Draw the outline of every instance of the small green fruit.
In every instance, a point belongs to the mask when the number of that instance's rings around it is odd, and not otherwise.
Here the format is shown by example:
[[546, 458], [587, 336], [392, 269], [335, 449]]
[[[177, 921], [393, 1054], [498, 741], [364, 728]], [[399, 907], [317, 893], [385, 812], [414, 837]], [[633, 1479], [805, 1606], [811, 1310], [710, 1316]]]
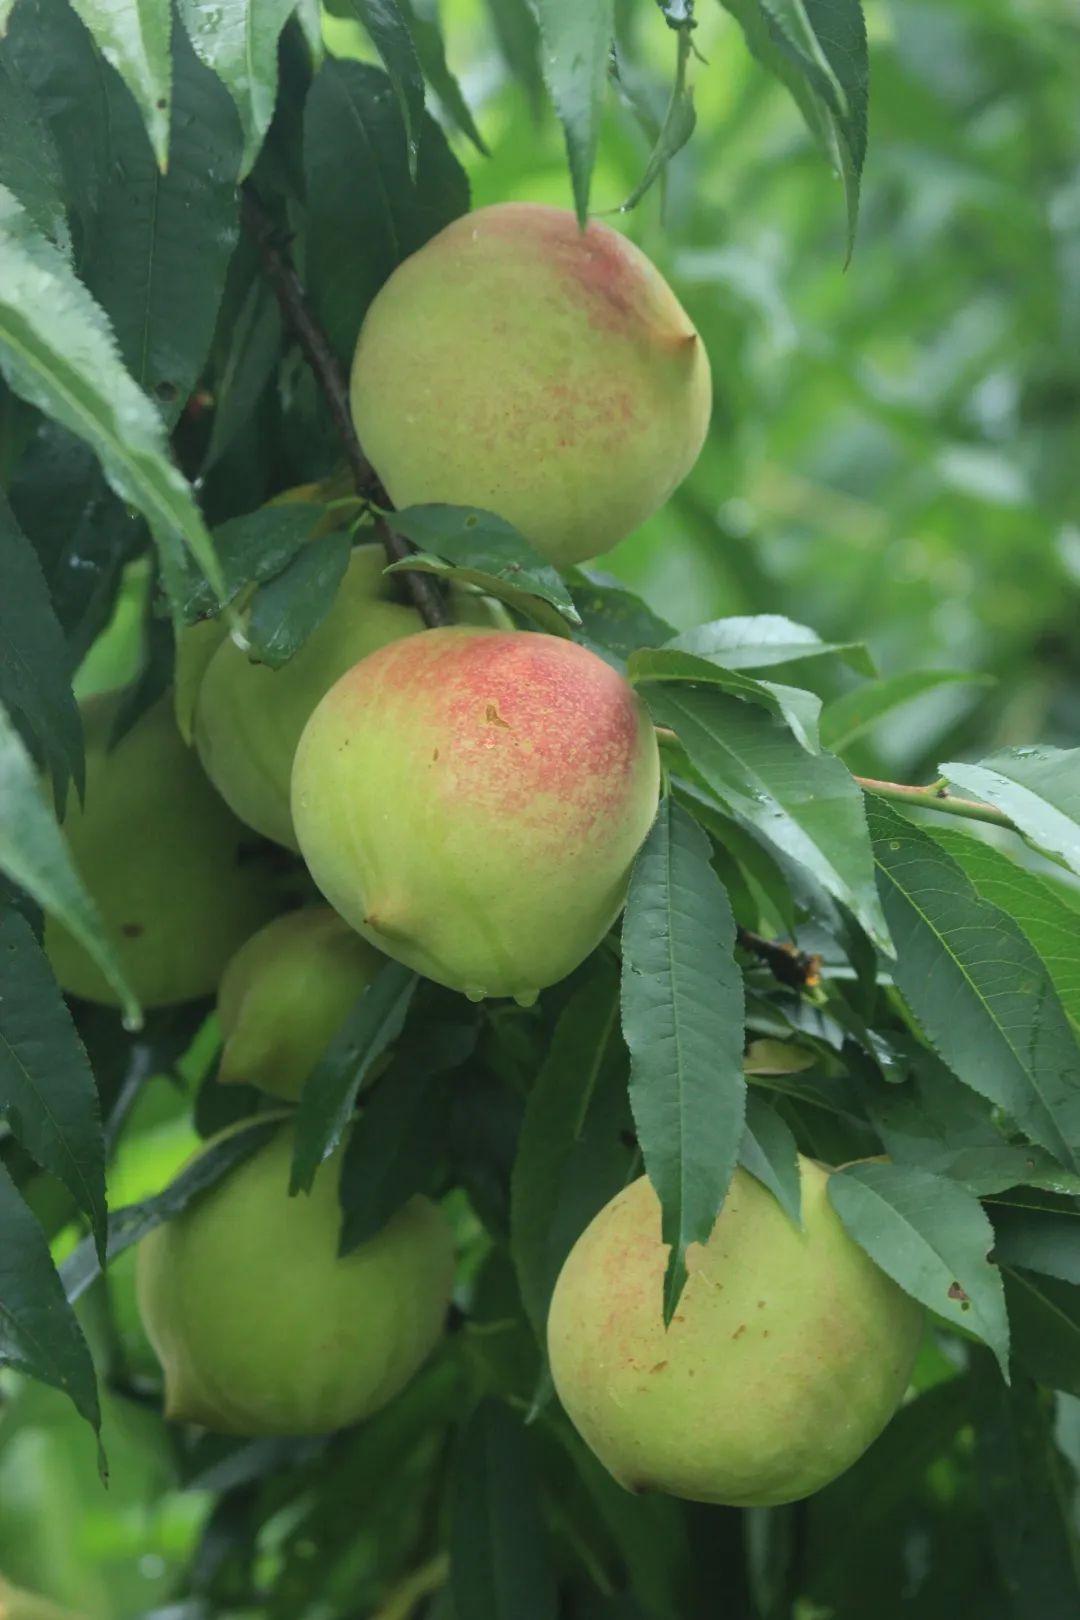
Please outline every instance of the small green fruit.
[[711, 403], [710, 371], [702, 340], [663, 277], [640, 250], [608, 226], [592, 221], [584, 232], [569, 211], [535, 204], [509, 203], [483, 208], [452, 222], [395, 270], [370, 306], [359, 336], [352, 373], [351, 405], [359, 437], [396, 506], [437, 502], [491, 509], [518, 527], [555, 565], [564, 566], [607, 551], [661, 507], [695, 463], [707, 430]]
[[238, 1435], [319, 1434], [356, 1422], [380, 1409], [402, 1389], [437, 1344], [442, 1329], [453, 1277], [453, 1244], [449, 1226], [437, 1205], [414, 1197], [368, 1243], [339, 1259], [341, 1148], [319, 1167], [310, 1195], [287, 1195], [294, 1133], [287, 1127], [181, 1214], [148, 1235], [138, 1247], [137, 1296], [146, 1331], [164, 1368], [167, 1417]]
[[453, 628], [426, 631], [384, 648], [358, 664], [332, 688], [311, 717], [298, 748], [293, 777], [293, 813], [302, 851], [316, 883], [337, 911], [387, 955], [472, 998], [511, 995], [528, 1004], [542, 988], [567, 975], [598, 944], [623, 905], [631, 864], [656, 814], [659, 774], [656, 737], [643, 704], [624, 679], [593, 653], [569, 641], [548, 635]]
[[[70, 794], [63, 825], [74, 861], [102, 915], [128, 981], [144, 1007], [165, 1006], [212, 992], [229, 957], [276, 910], [277, 898], [264, 863], [245, 848], [252, 836], [222, 803], [178, 733], [168, 697], [159, 701], [110, 751], [107, 747], [115, 714], [115, 701], [96, 697], [83, 705], [87, 767], [85, 809]], [[45, 935], [46, 950], [61, 986], [71, 994], [115, 1006], [116, 994], [81, 945], [55, 919], [47, 919]]]
[[660, 1205], [647, 1178], [639, 1179], [612, 1200], [584, 1231], [563, 1266], [548, 1315], [548, 1350], [555, 1387], [575, 1427], [611, 1474], [630, 1490], [655, 1489], [692, 1500], [760, 1507], [793, 1501], [820, 1489], [854, 1462], [889, 1421], [905, 1391], [922, 1332], [923, 1313], [848, 1236], [827, 1197], [828, 1171], [801, 1158], [803, 1231], [796, 1230], [770, 1193], [744, 1171], [738, 1169], [708, 1244], [689, 1247], [689, 1280], [667, 1331], [662, 1320], [662, 1285], [668, 1251], [661, 1239]]
[[[395, 599], [393, 582], [383, 573], [387, 559], [381, 545], [367, 544], [356, 547], [329, 613], [288, 663], [278, 670], [252, 662], [228, 635], [220, 640], [202, 672], [195, 702], [194, 738], [203, 767], [236, 816], [267, 837], [294, 850], [298, 848], [289, 807], [290, 776], [296, 747], [305, 723], [321, 697], [357, 661], [386, 644], [422, 630], [423, 622], [414, 608]], [[480, 623], [497, 622], [501, 611], [484, 598], [461, 592], [454, 595], [459, 617]]]
[[304, 1083], [356, 1001], [386, 959], [328, 907], [310, 907], [277, 918], [246, 941], [225, 969], [218, 992], [218, 1016], [224, 1044], [218, 1080], [247, 1082], [288, 1101], [296, 1101]]

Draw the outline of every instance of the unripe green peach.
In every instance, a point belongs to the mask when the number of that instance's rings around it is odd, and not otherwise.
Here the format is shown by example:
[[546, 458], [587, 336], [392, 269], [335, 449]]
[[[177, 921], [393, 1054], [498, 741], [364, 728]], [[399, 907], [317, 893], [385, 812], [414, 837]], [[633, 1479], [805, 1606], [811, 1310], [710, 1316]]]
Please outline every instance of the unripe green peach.
[[640, 250], [608, 226], [592, 221], [583, 233], [571, 212], [539, 204], [509, 203], [483, 208], [452, 222], [397, 268], [374, 299], [361, 328], [352, 371], [351, 404], [358, 435], [396, 506], [438, 502], [491, 509], [518, 527], [552, 562], [564, 566], [607, 551], [662, 506], [693, 466], [707, 431], [711, 400], [709, 365], [702, 340], [663, 277]]
[[218, 991], [218, 1015], [224, 1046], [217, 1079], [250, 1083], [285, 1100], [296, 1101], [305, 1081], [361, 993], [386, 960], [330, 908], [313, 906], [278, 917], [244, 943], [225, 969]]
[[744, 1506], [773, 1505], [809, 1496], [852, 1464], [886, 1425], [905, 1392], [922, 1331], [923, 1309], [896, 1286], [848, 1236], [827, 1197], [828, 1170], [801, 1158], [803, 1231], [794, 1226], [769, 1192], [740, 1168], [708, 1242], [688, 1249], [689, 1280], [667, 1331], [662, 1322], [662, 1286], [668, 1251], [662, 1241], [659, 1203], [647, 1177], [632, 1183], [600, 1212], [578, 1240], [560, 1274], [549, 1313], [548, 1346], [552, 1377], [565, 1409], [586, 1442], [617, 1480], [632, 1490], [655, 1489], [698, 1501]]
[[[169, 1005], [212, 992], [229, 957], [276, 909], [277, 897], [264, 862], [250, 848], [252, 837], [221, 801], [179, 735], [168, 698], [161, 699], [110, 751], [108, 744], [116, 710], [114, 701], [95, 697], [83, 705], [87, 764], [85, 808], [70, 793], [63, 824], [74, 862], [103, 917], [127, 980], [144, 1007]], [[58, 981], [67, 992], [114, 1006], [117, 995], [83, 948], [52, 917], [46, 922], [45, 945]]]
[[0, 1620], [79, 1620], [72, 1612], [44, 1597], [13, 1586], [0, 1575]]
[[378, 1411], [402, 1389], [437, 1344], [453, 1284], [453, 1242], [448, 1224], [438, 1206], [419, 1196], [406, 1203], [371, 1240], [342, 1258], [337, 1254], [341, 1216], [338, 1195], [343, 1149], [320, 1165], [310, 1194], [287, 1195], [294, 1133], [283, 1126], [271, 1140], [174, 1219], [155, 1229], [138, 1245], [137, 1288], [143, 1323], [165, 1371], [166, 1416], [198, 1423], [217, 1432], [250, 1435], [326, 1433]]
[[631, 865], [656, 813], [659, 774], [657, 744], [644, 705], [625, 680], [592, 652], [557, 636], [453, 627], [428, 631], [395, 643], [359, 663], [330, 690], [313, 714], [300, 741], [293, 773], [293, 813], [301, 849], [316, 883], [337, 911], [384, 952], [438, 982], [474, 997], [511, 995], [528, 1004], [539, 989], [565, 976], [598, 944], [623, 905]]
[[[194, 738], [204, 769], [236, 815], [248, 825], [286, 847], [297, 849], [289, 804], [290, 775], [296, 747], [306, 721], [325, 692], [361, 658], [392, 641], [420, 631], [424, 624], [415, 608], [395, 598], [393, 581], [383, 573], [387, 560], [381, 545], [367, 544], [356, 547], [329, 613], [290, 661], [278, 670], [251, 661], [229, 636], [222, 639], [206, 665], [196, 696]], [[484, 598], [458, 591], [453, 598], [458, 616], [480, 623], [498, 622], [503, 611]]]

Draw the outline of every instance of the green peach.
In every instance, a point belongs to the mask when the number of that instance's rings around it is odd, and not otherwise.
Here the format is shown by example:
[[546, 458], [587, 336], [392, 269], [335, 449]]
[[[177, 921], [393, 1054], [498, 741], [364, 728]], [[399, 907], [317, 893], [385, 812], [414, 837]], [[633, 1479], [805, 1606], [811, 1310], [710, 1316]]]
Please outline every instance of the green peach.
[[667, 1331], [662, 1321], [662, 1283], [667, 1259], [658, 1200], [647, 1177], [630, 1184], [593, 1219], [567, 1258], [554, 1293], [547, 1326], [551, 1372], [561, 1401], [578, 1431], [614, 1477], [631, 1490], [655, 1489], [692, 1500], [741, 1506], [775, 1505], [805, 1497], [825, 1485], [855, 1461], [889, 1421], [905, 1392], [923, 1329], [923, 1313], [848, 1236], [827, 1197], [828, 1171], [814, 1162], [800, 1159], [804, 1229], [796, 1229], [769, 1192], [740, 1168], [708, 1242], [688, 1250], [688, 1283]]
[[709, 365], [702, 340], [662, 275], [633, 243], [595, 220], [582, 232], [573, 213], [539, 204], [505, 203], [480, 209], [449, 224], [394, 271], [371, 304], [360, 331], [352, 370], [351, 407], [359, 438], [396, 506], [437, 502], [491, 509], [518, 527], [552, 561], [561, 567], [607, 551], [662, 506], [693, 466], [705, 438], [712, 401]]
[[[87, 768], [85, 807], [70, 794], [63, 824], [74, 862], [102, 915], [128, 981], [144, 1007], [170, 1005], [212, 992], [229, 957], [250, 934], [272, 916], [279, 902], [265, 864], [250, 851], [251, 835], [220, 800], [177, 731], [169, 698], [160, 699], [110, 751], [108, 744], [116, 709], [114, 700], [93, 697], [83, 706]], [[45, 946], [59, 982], [66, 992], [115, 1006], [116, 994], [81, 945], [52, 917], [46, 921]]]
[[250, 1083], [285, 1100], [296, 1101], [305, 1081], [363, 990], [367, 987], [385, 959], [330, 908], [313, 906], [278, 917], [246, 941], [224, 970], [218, 992], [218, 1015], [224, 1046], [217, 1079]]
[[542, 988], [565, 976], [598, 944], [623, 905], [631, 865], [656, 813], [659, 773], [656, 738], [643, 703], [622, 677], [588, 649], [549, 635], [456, 627], [427, 631], [392, 644], [359, 663], [333, 687], [314, 712], [299, 743], [293, 774], [293, 815], [303, 855], [318, 886], [337, 911], [380, 950], [438, 982], [474, 997], [511, 995], [528, 1004]]
[[165, 1371], [166, 1415], [225, 1433], [247, 1435], [326, 1433], [378, 1411], [400, 1391], [435, 1347], [442, 1331], [453, 1276], [453, 1242], [448, 1224], [438, 1206], [419, 1196], [406, 1203], [370, 1241], [339, 1258], [341, 1148], [319, 1167], [310, 1195], [288, 1196], [293, 1133], [287, 1126], [181, 1214], [149, 1234], [137, 1248], [137, 1294], [144, 1326]]
[[[289, 807], [290, 774], [296, 747], [306, 721], [326, 690], [361, 658], [388, 643], [421, 630], [424, 624], [415, 608], [395, 598], [393, 581], [383, 573], [387, 561], [381, 545], [357, 545], [329, 613], [290, 661], [278, 670], [252, 662], [228, 635], [221, 638], [201, 673], [195, 702], [194, 739], [205, 770], [235, 814], [254, 829], [288, 848], [298, 848]], [[498, 622], [502, 611], [484, 598], [459, 591], [453, 600], [459, 616], [481, 623]]]

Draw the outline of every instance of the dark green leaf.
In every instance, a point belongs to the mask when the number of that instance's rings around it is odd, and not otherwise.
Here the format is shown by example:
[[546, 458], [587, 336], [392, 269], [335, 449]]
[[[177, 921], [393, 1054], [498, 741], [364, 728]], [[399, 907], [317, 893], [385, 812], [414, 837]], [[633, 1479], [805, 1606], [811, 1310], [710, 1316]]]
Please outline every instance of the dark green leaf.
[[[243, 148], [237, 177], [242, 178], [251, 170], [270, 124], [276, 99], [278, 70], [278, 37], [296, 5], [296, 0], [179, 0], [180, 14], [197, 55], [220, 78], [235, 103], [243, 132]], [[175, 162], [183, 118], [179, 85], [174, 92], [174, 137], [170, 157], [170, 173]]]
[[[416, 568], [477, 586], [557, 633], [567, 635], [565, 622], [578, 624], [578, 612], [558, 573], [512, 525], [494, 514], [482, 510], [443, 505], [424, 505], [406, 508], [392, 515], [394, 529], [419, 547], [421, 555], [393, 565], [387, 572]], [[541, 611], [541, 604], [548, 604], [556, 613]]]
[[1080, 1397], [1080, 1287], [1006, 1266], [1003, 1272], [1015, 1363], [1040, 1382]]
[[885, 949], [889, 948], [889, 933], [874, 884], [872, 858], [860, 791], [844, 766], [832, 756], [807, 754], [787, 730], [757, 708], [716, 690], [651, 688], [647, 696], [655, 721], [674, 729], [695, 770], [733, 813], [796, 863], [804, 865], [825, 890], [851, 909], [867, 932]]
[[535, 115], [539, 113], [543, 100], [544, 87], [540, 63], [540, 42], [537, 20], [529, 0], [485, 0], [500, 52], [508, 68], [525, 90]]
[[82, 726], [71, 688], [71, 658], [34, 550], [19, 528], [8, 502], [0, 489], [0, 623], [0, 702], [28, 726], [50, 765], [58, 796], [62, 800], [70, 774], [81, 795], [84, 779], [84, 756]]
[[416, 985], [416, 975], [396, 962], [388, 961], [358, 999], [354, 1008], [304, 1085], [297, 1113], [290, 1191], [309, 1191], [319, 1166], [341, 1140], [361, 1085], [374, 1062], [399, 1035]]
[[415, 179], [418, 169], [418, 159], [425, 98], [424, 77], [411, 30], [399, 0], [334, 0], [331, 9], [338, 14], [355, 18], [371, 38], [393, 87], [400, 111], [407, 150], [409, 175]]
[[[313, 502], [289, 502], [276, 505], [270, 504], [220, 525], [214, 530], [213, 537], [225, 583], [222, 601], [233, 601], [247, 585], [263, 583], [274, 578], [303, 550], [315, 526], [326, 514], [326, 507]], [[215, 612], [218, 599], [209, 583], [189, 562], [184, 571], [189, 584], [181, 602], [182, 614], [189, 623]]]
[[992, 1207], [991, 1213], [995, 1235], [994, 1258], [1001, 1267], [1018, 1268], [1056, 1278], [1064, 1282], [1080, 1286], [1080, 1203], [1071, 1201], [1057, 1208], [1022, 1207], [1003, 1204]]
[[575, 568], [568, 571], [566, 577], [582, 629], [581, 639], [601, 653], [612, 653], [617, 666], [639, 648], [661, 646], [673, 636], [673, 629], [642, 600], [614, 578], [594, 571]]
[[42, 1229], [20, 1198], [4, 1166], [0, 1162], [0, 1366], [8, 1365], [66, 1393], [82, 1416], [98, 1431], [100, 1427], [100, 1413], [93, 1361], [79, 1325], [65, 1297]]
[[88, 28], [107, 62], [116, 68], [137, 104], [160, 170], [165, 170], [169, 155], [171, 77], [170, 39], [172, 30], [172, 10], [170, 0], [140, 0], [137, 5], [116, 5], [113, 0], [71, 0], [74, 9]]
[[860, 642], [823, 643], [813, 630], [778, 615], [724, 618], [683, 632], [669, 643], [671, 648], [714, 661], [731, 670], [757, 670], [818, 659], [839, 661], [868, 676], [874, 675], [874, 666], [865, 646]]
[[70, 238], [64, 198], [64, 188], [59, 156], [52, 133], [31, 90], [24, 80], [11, 51], [0, 43], [0, 185], [6, 186], [22, 204], [35, 226], [66, 254], [70, 251]]
[[340, 1251], [344, 1255], [376, 1234], [391, 1216], [416, 1193], [429, 1191], [436, 1165], [445, 1146], [450, 1103], [449, 1084], [445, 1075], [465, 1063], [476, 1044], [476, 1025], [437, 1021], [410, 1029], [400, 1043], [388, 1070], [373, 1090], [347, 1137], [339, 1193], [343, 1215]]
[[475, 1411], [462, 1435], [457, 1462], [450, 1537], [451, 1575], [455, 1620], [555, 1620], [557, 1609], [555, 1577], [548, 1555], [530, 1455], [521, 1421], [502, 1402], [484, 1401]]
[[979, 1336], [993, 1351], [1007, 1379], [1008, 1375], [1009, 1331], [1001, 1275], [987, 1257], [993, 1245], [993, 1230], [978, 1201], [954, 1182], [909, 1165], [869, 1162], [846, 1166], [829, 1177], [829, 1197], [849, 1233], [903, 1289], [945, 1319]]
[[1009, 1111], [1026, 1133], [1070, 1167], [1080, 1170], [1080, 1049], [1043, 964], [1014, 920], [978, 895], [969, 880], [935, 840], [880, 800], [868, 796], [868, 814], [887, 916], [896, 942], [895, 982], [942, 1057], [964, 1082]]
[[853, 244], [858, 214], [860, 181], [866, 149], [869, 66], [866, 31], [860, 0], [720, 0], [741, 25], [754, 56], [788, 87], [823, 150], [843, 175], [847, 206], [849, 255]]
[[91, 1222], [100, 1253], [104, 1250], [106, 1226], [105, 1151], [94, 1079], [86, 1055], [46, 959], [29, 925], [15, 909], [0, 910], [0, 1113], [19, 1142], [40, 1167], [58, 1178]]
[[622, 205], [622, 210], [626, 211], [634, 207], [663, 173], [673, 157], [686, 145], [694, 131], [696, 120], [692, 88], [686, 83], [686, 68], [691, 48], [689, 28], [682, 28], [678, 33], [676, 76], [662, 125], [658, 131], [642, 176]]
[[716, 687], [746, 701], [758, 703], [787, 724], [798, 742], [811, 753], [819, 753], [818, 722], [822, 702], [814, 693], [768, 681], [757, 680], [737, 670], [731, 670], [712, 660], [670, 647], [659, 649], [643, 649], [630, 655], [628, 666], [629, 678], [637, 684], [677, 682]]
[[596, 158], [609, 57], [614, 31], [614, 0], [533, 0], [541, 35], [541, 60], [545, 81], [564, 130], [576, 208], [582, 227], [587, 221], [592, 174]]
[[396, 0], [408, 20], [413, 42], [425, 79], [435, 93], [448, 120], [473, 143], [481, 154], [488, 155], [488, 150], [476, 125], [457, 79], [448, 66], [437, 8], [436, 0]]
[[523, 1301], [538, 1340], [544, 1342], [548, 1307], [559, 1271], [574, 1242], [600, 1208], [626, 1183], [631, 1157], [627, 1144], [632, 1127], [627, 1095], [627, 1054], [619, 1029], [619, 978], [609, 958], [597, 956], [588, 979], [569, 1000], [556, 1026], [546, 1058], [533, 1083], [526, 1106], [511, 1183], [511, 1245]]
[[246, 625], [250, 658], [274, 668], [281, 667], [295, 654], [328, 613], [349, 563], [352, 544], [349, 533], [329, 533], [307, 541], [277, 576], [257, 589], [252, 599]]
[[102, 311], [75, 277], [60, 253], [33, 229], [23, 209], [0, 186], [0, 368], [13, 390], [91, 445], [114, 491], [145, 514], [158, 542], [167, 584], [187, 544], [211, 580], [219, 580], [213, 549], [188, 484], [171, 461], [159, 417], [120, 363], [112, 333]]
[[303, 150], [310, 214], [306, 276], [315, 308], [342, 361], [351, 362], [360, 322], [375, 293], [398, 264], [469, 206], [468, 182], [439, 127], [425, 114], [419, 126], [419, 156], [415, 186], [408, 178], [400, 112], [388, 79], [377, 69], [357, 63], [326, 60], [318, 72], [305, 104]]
[[801, 1187], [796, 1142], [788, 1126], [778, 1113], [755, 1090], [749, 1089], [746, 1106], [746, 1125], [739, 1156], [740, 1164], [772, 1193], [793, 1222], [801, 1227]]
[[705, 834], [679, 805], [665, 796], [653, 828], [634, 865], [623, 926], [622, 1022], [631, 1061], [630, 1099], [646, 1169], [661, 1202], [663, 1240], [671, 1246], [665, 1284], [665, 1314], [670, 1319], [686, 1281], [685, 1259], [688, 1245], [709, 1239], [735, 1167], [743, 1133], [746, 1090], [742, 1067], [744, 1017], [742, 976], [734, 960], [735, 926], [727, 896], [710, 863], [710, 848]]
[[202, 467], [204, 475], [216, 464], [251, 417], [280, 355], [282, 335], [281, 319], [276, 297], [261, 276], [252, 281], [235, 321], [229, 326], [227, 346], [217, 381], [212, 428]]

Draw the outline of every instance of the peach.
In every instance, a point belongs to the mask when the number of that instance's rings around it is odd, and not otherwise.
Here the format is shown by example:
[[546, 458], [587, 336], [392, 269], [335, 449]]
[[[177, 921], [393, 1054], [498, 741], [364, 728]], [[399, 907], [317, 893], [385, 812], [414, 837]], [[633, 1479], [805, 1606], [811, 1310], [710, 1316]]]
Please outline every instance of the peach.
[[662, 506], [696, 461], [708, 426], [711, 402], [710, 370], [702, 340], [663, 277], [640, 250], [606, 225], [594, 221], [582, 232], [573, 213], [539, 204], [509, 203], [485, 207], [452, 222], [397, 268], [372, 302], [359, 333], [351, 380], [352, 413], [360, 440], [396, 506], [435, 502], [490, 509], [519, 528], [549, 560], [561, 567], [607, 551]]
[[551, 635], [456, 627], [431, 630], [389, 645], [356, 665], [323, 699], [303, 731], [294, 766], [292, 808], [302, 853], [319, 888], [338, 912], [380, 950], [445, 985], [474, 997], [510, 995], [527, 1004], [544, 987], [565, 976], [598, 944], [623, 905], [631, 865], [656, 813], [660, 769], [655, 735], [643, 703], [621, 676], [589, 650]]
[[855, 1461], [888, 1422], [904, 1394], [923, 1329], [923, 1309], [892, 1282], [848, 1235], [826, 1196], [829, 1172], [814, 1162], [800, 1159], [804, 1229], [796, 1229], [771, 1194], [741, 1168], [736, 1173], [708, 1243], [689, 1248], [687, 1285], [666, 1332], [662, 1316], [662, 1287], [668, 1251], [661, 1238], [660, 1206], [648, 1178], [640, 1178], [609, 1202], [577, 1240], [558, 1279], [549, 1314], [548, 1345], [552, 1375], [562, 1403], [578, 1431], [612, 1475], [631, 1490], [653, 1489], [697, 1501], [743, 1506], [775, 1505], [816, 1492]]

